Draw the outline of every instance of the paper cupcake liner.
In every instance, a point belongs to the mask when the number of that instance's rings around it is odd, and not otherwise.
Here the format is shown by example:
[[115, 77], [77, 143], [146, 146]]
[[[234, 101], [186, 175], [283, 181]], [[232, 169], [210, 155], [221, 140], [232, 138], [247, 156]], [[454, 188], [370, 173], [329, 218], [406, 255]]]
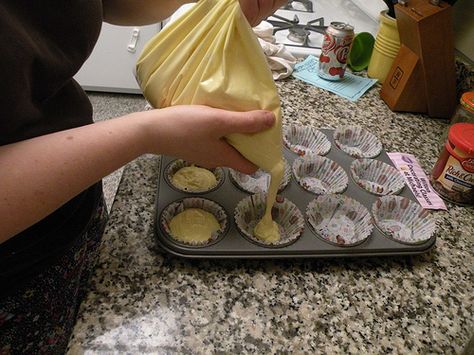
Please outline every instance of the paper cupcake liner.
[[218, 167], [214, 169], [207, 169], [215, 175], [217, 181], [216, 185], [209, 189], [197, 190], [189, 190], [183, 189], [173, 184], [172, 179], [173, 175], [179, 170], [184, 167], [188, 167], [194, 165], [181, 159], [176, 159], [168, 164], [164, 172], [164, 178], [168, 185], [172, 187], [173, 189], [190, 194], [201, 194], [213, 191], [219, 188], [223, 184], [225, 176], [225, 173], [223, 169]]
[[283, 127], [283, 139], [284, 145], [292, 151], [301, 156], [309, 154], [325, 155], [331, 150], [331, 144], [325, 134], [313, 127], [296, 125], [291, 125]]
[[272, 219], [278, 224], [280, 233], [280, 240], [273, 243], [268, 243], [254, 236], [253, 232], [255, 227], [264, 215], [266, 206], [266, 194], [262, 193], [258, 193], [244, 198], [237, 205], [234, 212], [234, 217], [237, 228], [242, 235], [250, 241], [259, 245], [267, 247], [282, 247], [287, 246], [295, 242], [301, 235], [304, 230], [304, 217], [296, 205], [287, 199], [277, 195], [277, 199], [272, 209]]
[[[163, 209], [159, 219], [160, 229], [164, 232], [165, 236], [173, 242], [180, 245], [199, 247], [208, 246], [216, 243], [224, 237], [228, 230], [229, 226], [228, 215], [222, 206], [211, 200], [198, 197], [189, 197], [173, 202]], [[210, 213], [215, 216], [220, 226], [220, 229], [212, 234], [210, 239], [206, 241], [185, 242], [172, 235], [169, 225], [173, 217], [189, 208], [198, 208]]]
[[327, 242], [340, 246], [352, 246], [357, 245], [363, 242], [369, 237], [372, 232], [373, 228], [372, 220], [369, 211], [361, 204], [357, 201], [344, 195], [321, 195], [308, 204], [306, 212], [306, 218], [314, 233]]
[[377, 137], [363, 128], [356, 126], [347, 126], [338, 128], [335, 130], [333, 135], [336, 146], [343, 151], [353, 157], [358, 158], [373, 158], [380, 154], [383, 146]]
[[297, 158], [293, 163], [293, 173], [297, 182], [307, 191], [317, 194], [322, 194], [341, 193], [346, 189], [348, 182], [348, 177], [343, 168], [341, 167], [335, 162], [327, 158], [316, 155], [305, 155], [307, 156]]
[[390, 195], [399, 193], [405, 187], [405, 182], [401, 174], [392, 166], [381, 161], [372, 159], [358, 159], [353, 161], [350, 167], [351, 175], [355, 183], [367, 191], [380, 196], [385, 195]]
[[[268, 189], [271, 179], [270, 174], [261, 169], [257, 170], [254, 174], [250, 175], [245, 174], [229, 168], [229, 172], [231, 180], [237, 187], [245, 192], [250, 193], [266, 193]], [[282, 192], [289, 183], [291, 179], [291, 168], [287, 160], [283, 157], [284, 165], [284, 175], [279, 187], [278, 192]]]
[[423, 209], [419, 204], [405, 197], [391, 195], [387, 196], [379, 197], [372, 206], [372, 213], [376, 225], [386, 237], [390, 238], [404, 244], [420, 244], [430, 239], [434, 233], [435, 229], [435, 223], [428, 210]]

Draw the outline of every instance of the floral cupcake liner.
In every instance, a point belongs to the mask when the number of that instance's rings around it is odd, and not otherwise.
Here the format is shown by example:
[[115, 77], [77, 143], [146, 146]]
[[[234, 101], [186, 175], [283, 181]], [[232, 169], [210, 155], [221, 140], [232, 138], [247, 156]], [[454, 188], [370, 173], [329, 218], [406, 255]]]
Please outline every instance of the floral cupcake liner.
[[380, 197], [376, 200], [372, 206], [372, 214], [376, 225], [385, 236], [398, 242], [411, 245], [424, 243], [431, 238], [435, 231], [436, 225], [429, 211], [424, 209], [417, 203], [405, 197], [389, 195]]
[[382, 145], [379, 139], [374, 135], [361, 127], [355, 126], [346, 126], [344, 127], [340, 127], [335, 130], [333, 136], [336, 146], [349, 155], [356, 158], [373, 158], [379, 155], [382, 150]]
[[282, 247], [287, 246], [295, 242], [302, 234], [304, 230], [304, 217], [296, 205], [287, 199], [277, 195], [276, 201], [272, 209], [272, 215], [273, 221], [277, 223], [280, 231], [280, 240], [272, 243], [268, 243], [254, 236], [254, 228], [264, 215], [266, 207], [266, 194], [262, 193], [258, 193], [244, 198], [237, 205], [234, 212], [234, 217], [237, 228], [242, 235], [250, 241], [256, 244], [267, 247]]
[[333, 161], [328, 158], [315, 155], [305, 155], [307, 156], [297, 158], [293, 163], [293, 174], [299, 185], [308, 191], [317, 194], [322, 194], [341, 193], [347, 188], [348, 182], [348, 177], [343, 168]]
[[283, 140], [284, 144], [287, 148], [301, 156], [309, 154], [325, 155], [331, 150], [331, 144], [326, 135], [314, 127], [295, 125], [291, 125], [283, 127]]
[[[270, 174], [261, 169], [257, 170], [254, 174], [250, 175], [245, 174], [229, 168], [229, 173], [231, 180], [237, 187], [245, 192], [250, 193], [266, 193], [268, 189], [271, 179]], [[291, 168], [287, 160], [283, 157], [284, 163], [284, 175], [279, 187], [278, 192], [282, 192], [289, 183], [291, 179]]]
[[401, 174], [392, 166], [381, 161], [372, 159], [358, 159], [353, 161], [350, 167], [350, 173], [355, 183], [367, 191], [380, 196], [385, 195], [397, 194], [404, 188], [405, 182]]
[[344, 195], [321, 195], [308, 204], [306, 212], [306, 218], [311, 228], [315, 234], [327, 242], [340, 246], [353, 246], [358, 245], [365, 241], [371, 235], [373, 228], [372, 220], [369, 211], [361, 204], [357, 201]]
[[179, 187], [174, 184], [172, 179], [174, 174], [182, 168], [192, 166], [193, 164], [181, 159], [176, 159], [168, 164], [164, 171], [164, 179], [173, 189], [190, 194], [201, 194], [210, 192], [215, 190], [219, 188], [223, 184], [225, 176], [225, 172], [222, 168], [206, 169], [213, 173], [216, 178], [217, 184], [210, 189], [196, 190], [191, 190], [183, 189]]
[[[173, 202], [164, 208], [160, 216], [159, 223], [161, 229], [167, 237], [175, 243], [185, 246], [202, 247], [211, 245], [216, 243], [224, 237], [229, 228], [228, 215], [222, 206], [211, 200], [198, 197], [189, 197]], [[211, 238], [206, 241], [194, 241], [186, 242], [173, 235], [170, 228], [170, 223], [173, 218], [180, 213], [189, 208], [196, 208], [201, 209], [214, 215], [220, 226], [219, 230], [211, 234]]]

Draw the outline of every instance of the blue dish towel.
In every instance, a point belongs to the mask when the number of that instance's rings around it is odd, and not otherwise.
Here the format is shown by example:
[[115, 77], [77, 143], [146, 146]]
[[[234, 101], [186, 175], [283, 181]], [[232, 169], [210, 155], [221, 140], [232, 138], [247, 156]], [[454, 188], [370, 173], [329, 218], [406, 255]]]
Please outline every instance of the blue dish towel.
[[296, 64], [295, 69], [292, 75], [297, 78], [320, 88], [327, 90], [352, 101], [356, 101], [371, 87], [377, 82], [377, 79], [366, 78], [354, 75], [352, 73], [346, 72], [343, 79], [339, 81], [331, 81], [323, 79], [318, 75], [318, 69], [319, 63], [318, 59], [310, 55], [302, 62]]

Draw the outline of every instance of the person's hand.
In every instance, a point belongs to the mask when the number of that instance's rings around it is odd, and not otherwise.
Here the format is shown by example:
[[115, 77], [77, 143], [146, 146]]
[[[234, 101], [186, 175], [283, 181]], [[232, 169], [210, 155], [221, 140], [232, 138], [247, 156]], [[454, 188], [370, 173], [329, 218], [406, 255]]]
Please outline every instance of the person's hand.
[[255, 133], [270, 128], [275, 123], [275, 118], [272, 112], [260, 110], [245, 112], [236, 112], [217, 109], [205, 106], [193, 105], [182, 105], [144, 112], [148, 117], [146, 129], [149, 133], [148, 138], [151, 143], [148, 150], [152, 153], [175, 156], [208, 168], [213, 168], [219, 166], [227, 166], [248, 174], [254, 173], [257, 167], [246, 159], [223, 138], [227, 135], [233, 133]]
[[287, 0], [239, 0], [241, 8], [249, 23], [253, 27], [259, 24], [262, 20], [266, 18], [275, 12], [279, 8], [289, 1]]

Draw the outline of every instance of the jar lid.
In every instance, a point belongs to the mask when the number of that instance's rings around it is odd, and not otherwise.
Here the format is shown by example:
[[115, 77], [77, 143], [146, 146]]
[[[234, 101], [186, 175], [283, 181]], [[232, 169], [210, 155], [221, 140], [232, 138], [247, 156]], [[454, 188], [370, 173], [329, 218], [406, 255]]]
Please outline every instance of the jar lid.
[[473, 113], [474, 113], [474, 91], [468, 91], [470, 92], [465, 92], [461, 97], [460, 102], [464, 108]]
[[457, 123], [452, 125], [449, 131], [448, 137], [450, 142], [454, 145], [462, 150], [469, 155], [474, 154], [474, 123]]

